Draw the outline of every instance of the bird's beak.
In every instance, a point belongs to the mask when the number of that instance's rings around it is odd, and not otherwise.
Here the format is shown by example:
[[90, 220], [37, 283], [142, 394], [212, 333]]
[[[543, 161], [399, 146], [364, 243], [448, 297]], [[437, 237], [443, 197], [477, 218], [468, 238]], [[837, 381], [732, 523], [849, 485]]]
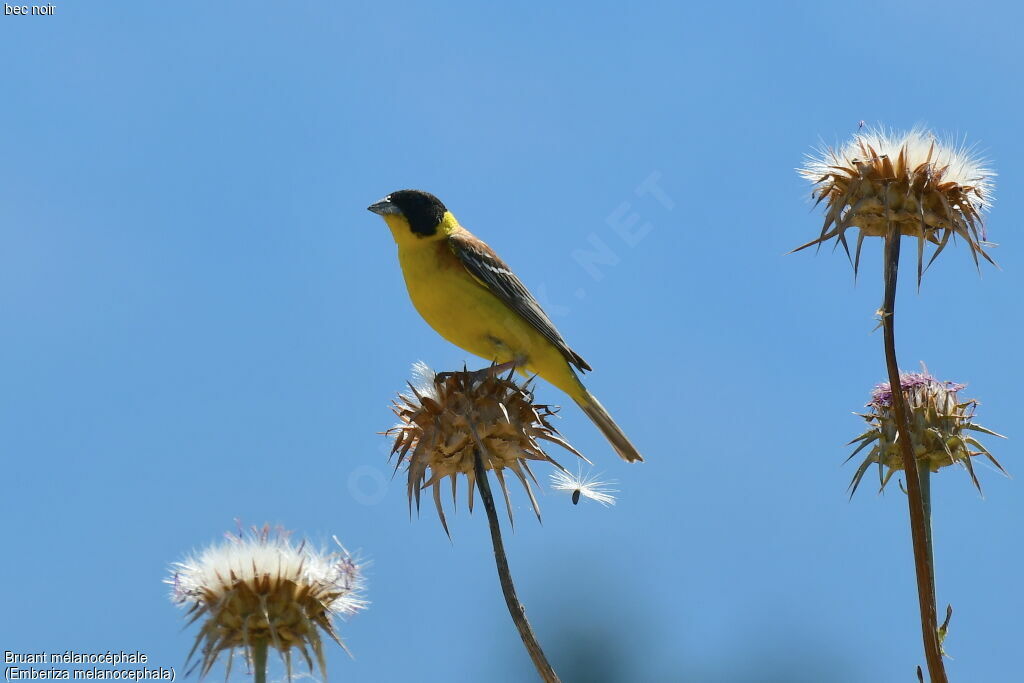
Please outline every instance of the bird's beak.
[[396, 205], [392, 203], [389, 199], [385, 198], [367, 207], [369, 211], [382, 216], [401, 213]]

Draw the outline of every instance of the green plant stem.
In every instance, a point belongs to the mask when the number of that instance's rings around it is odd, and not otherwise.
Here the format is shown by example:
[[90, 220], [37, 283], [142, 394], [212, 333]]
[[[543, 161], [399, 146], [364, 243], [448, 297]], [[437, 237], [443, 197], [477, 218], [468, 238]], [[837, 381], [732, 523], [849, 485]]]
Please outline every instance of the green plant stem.
[[254, 676], [254, 683], [266, 683], [267, 675], [268, 646], [266, 641], [262, 639], [252, 645], [252, 652]]
[[510, 572], [502, 541], [499, 520], [484, 466], [481, 451], [481, 445], [478, 439], [478, 447], [475, 452], [474, 465], [476, 483], [488, 518], [497, 570], [507, 607], [523, 642], [540, 676], [545, 683], [556, 683], [560, 681], [547, 659], [525, 615], [525, 609], [519, 601]]
[[923, 641], [928, 672], [932, 683], [948, 683], [939, 642], [933, 563], [931, 553], [929, 512], [925, 505], [922, 482], [910, 437], [911, 432], [895, 348], [894, 317], [900, 247], [900, 236], [897, 225], [891, 225], [885, 243], [885, 285], [882, 312], [883, 331], [886, 363], [891, 390], [892, 404], [899, 432], [900, 449], [906, 476], [907, 492]]

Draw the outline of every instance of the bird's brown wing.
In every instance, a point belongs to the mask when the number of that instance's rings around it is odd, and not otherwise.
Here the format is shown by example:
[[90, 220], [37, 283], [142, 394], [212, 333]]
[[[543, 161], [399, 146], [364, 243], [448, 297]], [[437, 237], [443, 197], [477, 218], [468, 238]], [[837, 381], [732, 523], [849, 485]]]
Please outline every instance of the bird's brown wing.
[[569, 347], [536, 300], [504, 261], [484, 242], [468, 234], [455, 234], [448, 237], [450, 247], [470, 274], [560, 351], [568, 362], [582, 371], [588, 371], [592, 369], [583, 358]]

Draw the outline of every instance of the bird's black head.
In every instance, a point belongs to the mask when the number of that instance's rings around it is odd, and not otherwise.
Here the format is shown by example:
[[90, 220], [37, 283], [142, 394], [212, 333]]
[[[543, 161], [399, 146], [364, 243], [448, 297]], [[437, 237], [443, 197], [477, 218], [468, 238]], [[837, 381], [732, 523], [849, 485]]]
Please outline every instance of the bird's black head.
[[418, 236], [427, 237], [436, 234], [447, 210], [444, 204], [434, 195], [424, 191], [407, 189], [393, 192], [382, 200], [369, 206], [368, 210], [384, 217], [391, 215], [400, 215], [406, 219], [412, 232]]

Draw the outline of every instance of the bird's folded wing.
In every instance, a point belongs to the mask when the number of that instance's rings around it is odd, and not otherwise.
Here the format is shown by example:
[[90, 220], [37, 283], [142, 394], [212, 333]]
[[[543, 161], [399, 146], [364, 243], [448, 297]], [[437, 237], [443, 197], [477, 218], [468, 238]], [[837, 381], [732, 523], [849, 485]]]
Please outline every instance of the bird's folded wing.
[[450, 246], [470, 274], [517, 314], [525, 320], [564, 355], [567, 361], [584, 371], [592, 370], [586, 361], [568, 346], [542, 308], [519, 279], [488, 245], [472, 236], [456, 234], [448, 237]]

